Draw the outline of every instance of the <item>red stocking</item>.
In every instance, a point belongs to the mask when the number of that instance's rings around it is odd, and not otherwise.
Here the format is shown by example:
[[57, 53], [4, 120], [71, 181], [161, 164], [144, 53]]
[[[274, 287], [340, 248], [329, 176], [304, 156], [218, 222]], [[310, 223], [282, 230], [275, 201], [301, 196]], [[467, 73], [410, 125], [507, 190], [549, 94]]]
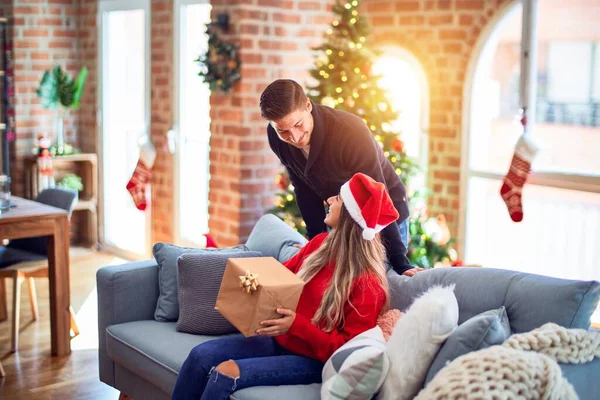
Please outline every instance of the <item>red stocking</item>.
[[509, 171], [505, 177], [501, 188], [500, 193], [508, 209], [511, 219], [515, 222], [520, 222], [523, 218], [522, 197], [522, 189], [530, 174], [531, 168], [531, 163], [539, 148], [526, 135], [522, 135], [517, 143], [510, 167]]
[[138, 210], [145, 210], [147, 206], [146, 195], [146, 187], [150, 182], [152, 174], [152, 170], [156, 154], [154, 149], [151, 144], [147, 143], [141, 148], [140, 155], [138, 162], [131, 178], [127, 184], [126, 188], [129, 191]]

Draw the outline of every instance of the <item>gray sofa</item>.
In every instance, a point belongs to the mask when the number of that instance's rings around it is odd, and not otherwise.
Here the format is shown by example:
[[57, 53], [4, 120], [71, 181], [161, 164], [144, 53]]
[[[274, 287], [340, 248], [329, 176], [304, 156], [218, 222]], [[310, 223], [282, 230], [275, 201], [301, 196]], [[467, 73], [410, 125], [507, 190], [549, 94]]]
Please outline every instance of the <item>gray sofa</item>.
[[[176, 381], [178, 372], [189, 352], [196, 344], [216, 338], [176, 332], [175, 322], [156, 322], [154, 316], [158, 295], [158, 268], [154, 259], [103, 268], [97, 272], [99, 347], [99, 366], [100, 380], [137, 400], [168, 399]], [[393, 308], [405, 310], [416, 296], [432, 285], [454, 283], [460, 312], [459, 324], [482, 312], [505, 306], [513, 333], [527, 332], [547, 322], [553, 322], [565, 327], [589, 329], [591, 315], [597, 306], [600, 295], [600, 284], [596, 282], [570, 281], [505, 270], [481, 268], [448, 268], [425, 271], [410, 279], [392, 272], [388, 274], [390, 280]], [[304, 400], [320, 398], [320, 384], [291, 386], [247, 388], [233, 393], [230, 399], [249, 400]], [[290, 253], [291, 233], [268, 216], [260, 223], [269, 225], [269, 230], [259, 236], [254, 230], [247, 244], [251, 249], [279, 258], [283, 252]], [[596, 399], [600, 390], [600, 358], [582, 365], [561, 365], [564, 374], [574, 387], [581, 399]]]

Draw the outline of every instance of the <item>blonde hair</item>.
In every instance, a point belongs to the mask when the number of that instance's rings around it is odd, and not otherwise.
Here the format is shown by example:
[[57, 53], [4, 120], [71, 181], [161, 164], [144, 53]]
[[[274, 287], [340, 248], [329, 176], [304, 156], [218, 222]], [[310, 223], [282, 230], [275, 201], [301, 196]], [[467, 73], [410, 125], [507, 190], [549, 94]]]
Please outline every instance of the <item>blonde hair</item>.
[[340, 211], [338, 226], [327, 237], [318, 250], [307, 257], [297, 275], [306, 282], [310, 281], [328, 262], [336, 266], [329, 286], [325, 292], [320, 305], [312, 320], [313, 324], [328, 332], [343, 327], [345, 320], [344, 309], [355, 279], [365, 274], [370, 274], [374, 276], [385, 293], [386, 301], [382, 311], [387, 311], [389, 304], [389, 288], [384, 264], [386, 256], [385, 249], [378, 233], [374, 239], [369, 241], [362, 238], [362, 229], [350, 216], [344, 205]]

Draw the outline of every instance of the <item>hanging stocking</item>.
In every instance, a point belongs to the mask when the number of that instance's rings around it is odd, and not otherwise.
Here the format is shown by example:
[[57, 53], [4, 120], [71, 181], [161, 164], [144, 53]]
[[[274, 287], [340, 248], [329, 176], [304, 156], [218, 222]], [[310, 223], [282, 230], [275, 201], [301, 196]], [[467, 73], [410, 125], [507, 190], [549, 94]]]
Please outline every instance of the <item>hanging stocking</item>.
[[523, 218], [522, 197], [522, 189], [530, 174], [531, 168], [531, 164], [535, 156], [538, 151], [538, 147], [533, 143], [532, 139], [525, 134], [523, 134], [518, 141], [515, 150], [509, 170], [505, 177], [501, 188], [500, 193], [508, 209], [511, 219], [515, 222], [520, 222]]
[[132, 197], [137, 209], [144, 211], [147, 206], [146, 188], [150, 181], [152, 174], [152, 169], [156, 156], [156, 152], [153, 146], [148, 142], [141, 146], [139, 159], [133, 174], [126, 187]]

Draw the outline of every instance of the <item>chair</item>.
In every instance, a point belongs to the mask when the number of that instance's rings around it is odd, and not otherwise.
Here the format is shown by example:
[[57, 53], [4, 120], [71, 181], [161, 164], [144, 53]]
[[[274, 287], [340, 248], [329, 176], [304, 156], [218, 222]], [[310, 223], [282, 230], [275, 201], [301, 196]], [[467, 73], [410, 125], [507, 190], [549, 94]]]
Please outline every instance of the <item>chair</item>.
[[[35, 237], [11, 240], [7, 246], [0, 246], [0, 302], [4, 304], [0, 308], [0, 316], [6, 316], [6, 300], [5, 279], [13, 278], [13, 291], [12, 338], [11, 351], [16, 352], [18, 348], [18, 343], [20, 312], [20, 295], [22, 282], [26, 281], [28, 286], [30, 304], [34, 320], [38, 320], [38, 309], [34, 278], [48, 278], [47, 248], [48, 244], [48, 237]], [[43, 190], [34, 201], [62, 209], [67, 211], [69, 220], [77, 199], [77, 192], [69, 190], [56, 188]], [[73, 310], [71, 310], [71, 328], [76, 336], [79, 332], [73, 316]]]

